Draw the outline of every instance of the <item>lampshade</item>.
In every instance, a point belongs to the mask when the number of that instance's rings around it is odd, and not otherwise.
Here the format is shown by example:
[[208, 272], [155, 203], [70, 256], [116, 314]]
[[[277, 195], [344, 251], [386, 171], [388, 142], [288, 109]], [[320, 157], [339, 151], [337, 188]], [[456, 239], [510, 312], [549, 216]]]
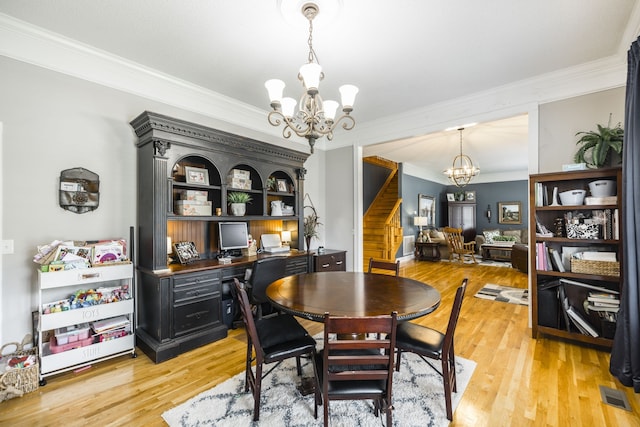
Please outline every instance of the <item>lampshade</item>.
[[355, 98], [359, 90], [355, 85], [343, 85], [338, 89], [341, 94], [341, 100], [343, 107], [343, 109], [348, 110], [352, 110], [355, 100]]
[[281, 238], [282, 242], [290, 242], [291, 240], [291, 232], [289, 231], [282, 231], [281, 234]]
[[317, 92], [319, 84], [321, 78], [322, 68], [319, 64], [315, 63], [308, 63], [300, 67], [299, 73], [302, 77], [304, 85], [308, 91], [313, 91]]
[[425, 217], [417, 216], [419, 217], [414, 217], [414, 226], [427, 226], [428, 224], [428, 219], [429, 218]]
[[281, 80], [277, 79], [271, 79], [265, 82], [265, 87], [267, 88], [269, 97], [271, 103], [280, 103], [282, 99], [283, 95], [283, 91], [285, 87], [285, 83]]
[[336, 112], [339, 105], [336, 101], [331, 100], [327, 100], [323, 102], [324, 117], [328, 120], [329, 120], [333, 121], [335, 118]]

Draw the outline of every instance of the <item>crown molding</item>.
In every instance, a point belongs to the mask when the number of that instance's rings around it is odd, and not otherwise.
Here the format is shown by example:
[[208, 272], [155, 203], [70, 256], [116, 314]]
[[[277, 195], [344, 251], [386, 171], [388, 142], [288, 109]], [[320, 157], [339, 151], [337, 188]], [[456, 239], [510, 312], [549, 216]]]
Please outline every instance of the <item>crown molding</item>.
[[[279, 129], [267, 125], [265, 119], [268, 112], [188, 82], [143, 66], [139, 64], [0, 13], [0, 54], [21, 61], [200, 114], [264, 135], [267, 140], [283, 141]], [[623, 54], [610, 57], [447, 101], [369, 122], [360, 123], [353, 130], [328, 144], [323, 137], [315, 147], [324, 150], [383, 142], [438, 131], [466, 120], [489, 120], [525, 112], [533, 102], [539, 104], [622, 86], [626, 83], [626, 59]], [[290, 140], [302, 149], [307, 145], [304, 139]]]

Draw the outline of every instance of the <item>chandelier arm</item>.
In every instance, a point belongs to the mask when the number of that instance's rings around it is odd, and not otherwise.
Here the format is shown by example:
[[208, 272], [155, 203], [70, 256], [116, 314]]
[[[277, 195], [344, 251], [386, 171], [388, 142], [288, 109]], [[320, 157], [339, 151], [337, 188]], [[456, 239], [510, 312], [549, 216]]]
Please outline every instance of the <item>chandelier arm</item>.
[[345, 114], [341, 116], [336, 120], [335, 121], [333, 126], [332, 127], [332, 131], [341, 121], [345, 121], [342, 124], [342, 128], [346, 130], [351, 130], [354, 128], [355, 124], [355, 119], [351, 116], [347, 114]]

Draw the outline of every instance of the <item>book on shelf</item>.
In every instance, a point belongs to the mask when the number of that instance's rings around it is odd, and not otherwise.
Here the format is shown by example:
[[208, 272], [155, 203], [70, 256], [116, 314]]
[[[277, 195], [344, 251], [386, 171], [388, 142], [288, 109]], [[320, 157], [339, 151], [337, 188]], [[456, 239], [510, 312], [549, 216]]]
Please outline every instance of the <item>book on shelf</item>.
[[103, 333], [110, 330], [121, 328], [130, 324], [129, 319], [125, 316], [120, 316], [106, 319], [93, 322], [92, 327], [95, 333], [98, 334]]
[[569, 303], [564, 290], [564, 286], [559, 286], [558, 291], [558, 296], [561, 308], [561, 311], [564, 319], [566, 331], [571, 332], [570, 323], [571, 325], [567, 311], [569, 306]]
[[548, 249], [554, 270], [561, 272], [565, 272], [566, 270], [559, 254], [558, 251], [553, 248], [548, 248]]
[[570, 279], [562, 278], [561, 277], [560, 282], [564, 284], [574, 285], [596, 290], [602, 292], [613, 294], [619, 294], [619, 292], [614, 290], [608, 289], [604, 287], [595, 285]]
[[573, 306], [569, 305], [566, 310], [569, 317], [576, 326], [583, 334], [592, 336], [593, 337], [598, 337], [599, 335], [598, 333], [588, 321], [582, 317], [582, 316], [579, 312], [575, 310]]

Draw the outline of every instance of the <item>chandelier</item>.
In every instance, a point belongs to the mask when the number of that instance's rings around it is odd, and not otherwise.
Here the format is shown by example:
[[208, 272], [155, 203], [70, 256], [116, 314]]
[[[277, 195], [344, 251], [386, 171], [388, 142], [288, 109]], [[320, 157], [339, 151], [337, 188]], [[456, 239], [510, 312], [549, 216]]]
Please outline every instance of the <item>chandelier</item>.
[[470, 182], [472, 178], [479, 174], [480, 170], [479, 168], [474, 166], [472, 161], [469, 156], [463, 154], [462, 149], [462, 131], [465, 129], [462, 127], [458, 129], [460, 133], [460, 154], [453, 159], [452, 167], [444, 171], [444, 174], [450, 179], [452, 183], [459, 187], [464, 187]]
[[332, 140], [334, 130], [341, 121], [344, 130], [351, 130], [355, 125], [355, 120], [350, 116], [358, 89], [355, 85], [344, 85], [339, 88], [341, 96], [343, 115], [336, 119], [336, 114], [339, 104], [335, 101], [329, 100], [323, 101], [318, 90], [319, 82], [325, 77], [312, 45], [313, 20], [319, 12], [319, 6], [314, 3], [307, 3], [302, 6], [301, 12], [309, 22], [309, 31], [308, 44], [309, 48], [308, 63], [302, 66], [299, 71], [298, 78], [302, 83], [305, 90], [300, 99], [297, 112], [295, 112], [296, 100], [288, 97], [283, 98], [284, 82], [277, 79], [269, 80], [265, 83], [273, 110], [269, 113], [268, 118], [269, 123], [274, 126], [284, 125], [282, 137], [289, 138], [294, 132], [297, 136], [307, 138], [313, 154], [316, 139], [326, 136], [328, 140]]

